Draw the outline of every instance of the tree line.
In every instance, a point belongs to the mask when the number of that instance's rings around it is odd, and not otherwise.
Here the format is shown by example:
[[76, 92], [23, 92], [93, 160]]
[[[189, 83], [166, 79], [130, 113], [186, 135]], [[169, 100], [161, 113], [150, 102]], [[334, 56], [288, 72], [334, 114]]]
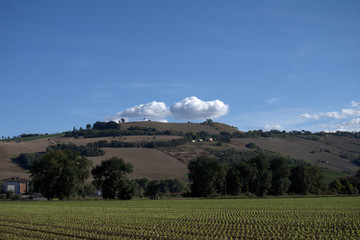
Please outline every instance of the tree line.
[[[204, 156], [198, 157], [188, 163], [188, 179], [176, 179], [150, 180], [145, 178], [130, 180], [127, 175], [133, 172], [133, 165], [120, 158], [115, 157], [104, 160], [99, 165], [92, 167], [91, 161], [75, 152], [68, 149], [50, 151], [35, 159], [30, 169], [34, 191], [42, 193], [48, 199], [56, 198], [63, 199], [70, 198], [77, 195], [85, 195], [88, 190], [93, 191], [95, 187], [102, 190], [102, 196], [106, 199], [130, 199], [134, 197], [144, 197], [157, 198], [163, 194], [169, 195], [201, 197], [252, 195], [260, 196], [271, 195], [275, 196], [289, 194], [317, 194], [321, 193], [358, 194], [360, 189], [360, 170], [355, 176], [346, 178], [338, 178], [327, 186], [322, 183], [322, 173], [319, 167], [305, 164], [289, 165], [285, 158], [280, 157], [271, 159], [261, 154], [247, 161], [236, 161], [229, 163], [222, 162], [215, 158]], [[94, 181], [91, 186], [85, 184], [85, 180], [92, 174]]]
[[289, 165], [284, 158], [279, 157], [269, 160], [265, 155], [261, 154], [250, 160], [245, 162], [237, 161], [227, 164], [221, 162], [215, 158], [207, 157], [199, 157], [189, 163], [189, 179], [191, 182], [191, 195], [195, 197], [209, 197], [227, 195], [231, 195], [236, 196], [242, 194], [253, 194], [258, 196], [271, 195], [298, 194], [317, 194], [321, 192], [322, 186], [322, 173], [320, 168], [316, 166], [308, 166], [305, 164], [301, 164], [291, 167]]
[[[146, 178], [130, 180], [127, 175], [133, 172], [133, 164], [124, 162], [121, 158], [114, 157], [104, 160], [98, 165], [93, 168], [90, 160], [68, 149], [56, 150], [50, 151], [42, 155], [35, 159], [30, 169], [32, 180], [33, 191], [42, 193], [42, 195], [48, 199], [58, 198], [61, 200], [73, 197], [73, 196], [89, 194], [96, 188], [101, 189], [103, 198], [108, 199], [114, 199], [116, 198], [125, 200], [133, 198], [134, 196], [155, 198], [162, 194], [173, 195], [180, 195], [188, 192], [187, 186], [184, 180], [180, 179], [164, 179], [159, 181], [155, 180], [150, 180]], [[85, 181], [90, 175], [91, 173], [94, 179], [91, 185], [85, 185]]]

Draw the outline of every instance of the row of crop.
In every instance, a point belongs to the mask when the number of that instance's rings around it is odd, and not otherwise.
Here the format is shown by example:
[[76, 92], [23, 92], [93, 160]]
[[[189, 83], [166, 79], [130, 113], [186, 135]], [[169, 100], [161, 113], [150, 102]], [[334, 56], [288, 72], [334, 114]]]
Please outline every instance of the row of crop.
[[36, 238], [56, 239], [79, 239], [83, 238], [90, 239], [213, 239], [252, 239], [266, 238], [275, 239], [333, 239], [359, 239], [360, 233], [359, 208], [339, 208], [329, 209], [322, 206], [302, 209], [298, 208], [263, 206], [248, 208], [243, 207], [233, 208], [219, 208], [215, 209], [203, 208], [192, 208], [188, 209], [174, 208], [137, 208], [117, 207], [96, 208], [55, 206], [51, 208], [25, 208], [8, 210], [4, 207], [0, 211], [0, 231], [0, 237], [12, 239], [9, 234], [14, 233], [14, 239], [23, 235], [26, 239]]

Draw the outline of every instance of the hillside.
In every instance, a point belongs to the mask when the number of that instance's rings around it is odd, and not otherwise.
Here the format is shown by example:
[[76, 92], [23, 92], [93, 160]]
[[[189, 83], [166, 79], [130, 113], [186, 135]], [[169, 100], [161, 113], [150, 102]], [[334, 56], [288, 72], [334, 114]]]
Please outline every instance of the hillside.
[[360, 139], [352, 139], [341, 137], [327, 136], [318, 141], [292, 137], [278, 138], [271, 137], [267, 138], [263, 137], [257, 138], [236, 138], [232, 139], [231, 144], [238, 146], [243, 146], [251, 142], [255, 143], [255, 145], [261, 148], [275, 152], [285, 156], [289, 156], [296, 159], [302, 159], [325, 168], [328, 168], [337, 171], [355, 171], [359, 168], [350, 161], [360, 154]]
[[[111, 148], [107, 147], [101, 148], [105, 152], [105, 156], [88, 157], [93, 161], [93, 165], [99, 164], [101, 160], [115, 156], [120, 157], [134, 165], [134, 172], [130, 177], [135, 178], [146, 177], [151, 179], [174, 178], [180, 178], [185, 176], [187, 172], [186, 164], [197, 156], [206, 155], [227, 159], [232, 158], [245, 159], [260, 150], [269, 153], [277, 153], [294, 159], [307, 161], [325, 168], [336, 171], [340, 174], [348, 174], [356, 172], [358, 167], [351, 161], [360, 157], [360, 138], [341, 136], [325, 136], [313, 138], [298, 137], [290, 134], [280, 136], [256, 137], [233, 137], [229, 143], [218, 144], [214, 142], [189, 142], [171, 147], [141, 148]], [[18, 139], [14, 141], [0, 141], [0, 179], [16, 176], [29, 178], [29, 173], [12, 160], [22, 153], [33, 153], [46, 151], [46, 147], [72, 143], [79, 146], [106, 140], [108, 142], [114, 141], [136, 143], [158, 141], [168, 142], [175, 139], [182, 139], [182, 136], [166, 135], [119, 136], [95, 138], [53, 136], [49, 135], [38, 139], [24, 141], [28, 139]], [[121, 124], [121, 129], [125, 130], [132, 127], [153, 128], [160, 132], [165, 131], [172, 131], [177, 134], [180, 132], [185, 133], [207, 132], [212, 135], [216, 135], [221, 132], [240, 133], [237, 129], [224, 124], [213, 122], [200, 124], [192, 123], [164, 123], [149, 121], [145, 122], [131, 122]], [[249, 148], [245, 146], [249, 143], [254, 143], [257, 148]]]
[[198, 124], [196, 123], [168, 123], [149, 121], [142, 121], [138, 122], [126, 122], [122, 124], [121, 125], [121, 129], [127, 129], [130, 127], [142, 127], [153, 128], [159, 131], [164, 131], [169, 130], [186, 133], [193, 132], [201, 132], [201, 131], [210, 133], [211, 134], [219, 134], [221, 130], [222, 131], [228, 132], [232, 133], [238, 131], [237, 129], [228, 125], [220, 123], [215, 122]]

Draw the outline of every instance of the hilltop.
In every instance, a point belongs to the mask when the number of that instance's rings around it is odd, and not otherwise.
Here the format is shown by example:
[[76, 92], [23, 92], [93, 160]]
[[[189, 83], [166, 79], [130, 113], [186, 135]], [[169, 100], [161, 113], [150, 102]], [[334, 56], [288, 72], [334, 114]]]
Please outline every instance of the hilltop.
[[185, 177], [187, 173], [187, 163], [198, 156], [207, 155], [216, 157], [223, 161], [232, 161], [238, 159], [246, 160], [262, 152], [270, 156], [281, 155], [287, 158], [289, 162], [293, 164], [299, 161], [305, 161], [322, 167], [327, 174], [333, 178], [337, 176], [354, 173], [359, 168], [354, 162], [360, 158], [360, 139], [358, 135], [344, 134], [314, 134], [307, 132], [286, 132], [272, 131], [268, 132], [256, 131], [242, 132], [233, 127], [220, 123], [209, 121], [202, 123], [165, 123], [149, 121], [141, 122], [126, 122], [120, 124], [119, 129], [114, 130], [84, 129], [70, 131], [62, 134], [25, 137], [16, 139], [0, 141], [0, 179], [16, 176], [29, 178], [29, 172], [13, 159], [24, 153], [34, 153], [45, 152], [48, 147], [54, 147], [60, 144], [72, 144], [76, 146], [98, 146], [103, 152], [103, 156], [94, 156], [88, 157], [93, 161], [93, 165], [99, 164], [104, 159], [114, 156], [120, 157], [134, 165], [134, 172], [130, 177], [135, 178], [146, 177], [152, 179], [175, 178]]

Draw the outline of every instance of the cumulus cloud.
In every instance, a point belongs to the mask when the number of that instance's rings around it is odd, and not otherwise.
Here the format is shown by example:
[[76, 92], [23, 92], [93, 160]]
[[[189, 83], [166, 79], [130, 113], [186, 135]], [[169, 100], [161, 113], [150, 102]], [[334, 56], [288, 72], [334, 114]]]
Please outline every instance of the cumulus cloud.
[[315, 119], [319, 119], [320, 118], [316, 115], [311, 115], [307, 113], [306, 113], [299, 115], [303, 118], [306, 118], [311, 119], [311, 118]]
[[164, 102], [160, 102], [155, 101], [145, 104], [138, 105], [117, 113], [115, 116], [107, 118], [107, 120], [117, 121], [123, 118], [130, 119], [128, 118], [143, 119], [152, 119], [160, 121], [165, 121], [164, 118], [169, 115], [169, 109]]
[[358, 132], [360, 131], [360, 118], [356, 118], [346, 122], [345, 122], [338, 126], [336, 130], [341, 131]]
[[351, 102], [351, 107], [356, 108], [360, 106], [360, 102], [352, 101]]
[[[313, 119], [318, 121], [323, 119], [333, 119], [330, 121], [334, 121], [330, 124], [321, 124], [318, 126], [331, 126], [332, 129], [329, 131], [349, 131], [351, 132], [356, 131], [360, 131], [360, 102], [352, 101], [351, 102], [350, 106], [347, 107], [349, 108], [344, 108], [339, 111], [334, 111], [324, 112], [316, 114], [312, 114], [304, 113], [300, 115], [302, 118]], [[345, 120], [343, 119], [348, 119], [348, 121], [344, 122], [340, 122], [340, 120]]]
[[315, 119], [317, 120], [321, 118], [325, 118], [344, 119], [354, 117], [360, 117], [360, 102], [351, 101], [351, 108], [345, 108], [340, 111], [334, 111], [321, 113], [312, 115], [307, 113], [301, 114], [301, 117], [304, 118]]
[[133, 119], [152, 120], [166, 122], [166, 117], [172, 116], [178, 119], [193, 120], [204, 120], [210, 118], [215, 118], [223, 116], [227, 114], [229, 110], [229, 106], [221, 101], [219, 100], [207, 101], [203, 101], [194, 96], [192, 97], [188, 97], [174, 104], [170, 107], [166, 106], [165, 102], [160, 102], [154, 101], [150, 103], [138, 105], [119, 112], [114, 116], [106, 118], [106, 120], [111, 121], [117, 121], [122, 118], [129, 119]]
[[265, 124], [267, 125], [263, 126], [263, 129], [267, 131], [274, 130], [284, 130], [284, 129], [281, 125], [277, 124]]
[[171, 112], [174, 117], [180, 119], [199, 120], [219, 117], [223, 116], [227, 114], [229, 110], [229, 106], [225, 104], [219, 100], [207, 101], [203, 101], [194, 96], [188, 97], [179, 102], [176, 103], [169, 108]]

